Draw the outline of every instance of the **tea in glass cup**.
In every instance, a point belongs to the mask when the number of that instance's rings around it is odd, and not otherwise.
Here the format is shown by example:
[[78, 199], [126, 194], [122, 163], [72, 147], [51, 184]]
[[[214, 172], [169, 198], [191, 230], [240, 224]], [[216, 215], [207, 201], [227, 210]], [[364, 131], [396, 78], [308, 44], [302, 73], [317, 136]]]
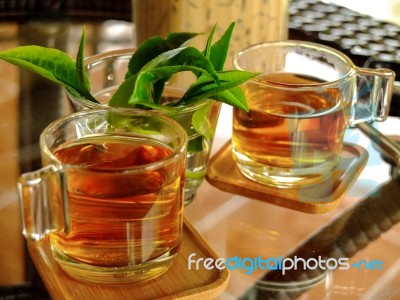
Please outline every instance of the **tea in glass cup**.
[[253, 45], [236, 54], [234, 58], [234, 68], [249, 71], [261, 72], [262, 74], [244, 83], [243, 88], [250, 108], [249, 112], [233, 109], [233, 129], [232, 138], [233, 156], [239, 169], [243, 175], [252, 180], [276, 187], [299, 187], [320, 182], [330, 176], [330, 172], [337, 166], [341, 157], [344, 135], [346, 128], [359, 122], [382, 121], [387, 117], [390, 104], [390, 98], [395, 74], [391, 70], [356, 68], [348, 57], [332, 48], [317, 44], [299, 41], [281, 41]]
[[146, 280], [159, 275], [168, 269], [178, 252], [182, 237], [184, 176], [187, 146], [187, 135], [181, 126], [174, 121], [153, 112], [114, 110], [89, 110], [65, 117], [50, 124], [42, 133], [40, 143], [44, 167], [38, 171], [22, 174], [19, 181], [21, 204], [23, 211], [23, 234], [30, 240], [49, 239], [54, 258], [62, 268], [73, 277], [93, 283], [121, 283]]

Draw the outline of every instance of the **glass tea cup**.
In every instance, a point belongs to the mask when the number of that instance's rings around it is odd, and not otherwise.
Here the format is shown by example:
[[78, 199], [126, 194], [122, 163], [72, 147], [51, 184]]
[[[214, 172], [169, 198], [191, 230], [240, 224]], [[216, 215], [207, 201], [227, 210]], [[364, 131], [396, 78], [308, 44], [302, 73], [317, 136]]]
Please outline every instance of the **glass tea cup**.
[[332, 48], [313, 43], [298, 41], [283, 41], [279, 42], [269, 42], [253, 45], [237, 53], [234, 58], [234, 67], [241, 70], [261, 72], [259, 76], [242, 84], [250, 109], [248, 113], [234, 108], [233, 115], [232, 150], [234, 159], [241, 173], [249, 179], [269, 186], [286, 188], [297, 187], [318, 183], [326, 179], [339, 162], [343, 146], [343, 140], [345, 129], [360, 122], [384, 121], [388, 114], [395, 73], [387, 69], [369, 69], [356, 67], [348, 57]]
[[[185, 181], [185, 206], [189, 204], [194, 200], [198, 188], [204, 180], [215, 132], [221, 106], [221, 102], [210, 99], [208, 99], [192, 105], [187, 105], [178, 112], [171, 113], [162, 111], [161, 113], [175, 120], [185, 129], [189, 140], [188, 145]], [[94, 55], [85, 59], [85, 68], [90, 82], [91, 92], [100, 103], [91, 102], [82, 97], [68, 93], [67, 95], [74, 111], [79, 111], [87, 109], [106, 107], [111, 97], [119, 86], [124, 81], [130, 59], [135, 49], [120, 49]], [[187, 82], [186, 77], [182, 76], [177, 79], [169, 81], [164, 91], [164, 96], [171, 99], [181, 97], [189, 85]], [[203, 119], [201, 131], [193, 126], [192, 118], [197, 118], [198, 112]]]
[[60, 266], [74, 278], [93, 283], [124, 283], [144, 280], [155, 277], [167, 270], [176, 256], [182, 239], [184, 178], [187, 144], [187, 135], [180, 125], [174, 121], [156, 113], [130, 110], [101, 109], [84, 111], [67, 116], [52, 123], [41, 134], [40, 143], [43, 168], [34, 172], [22, 174], [18, 182], [23, 218], [23, 234], [27, 239], [35, 241], [49, 239], [53, 256]]

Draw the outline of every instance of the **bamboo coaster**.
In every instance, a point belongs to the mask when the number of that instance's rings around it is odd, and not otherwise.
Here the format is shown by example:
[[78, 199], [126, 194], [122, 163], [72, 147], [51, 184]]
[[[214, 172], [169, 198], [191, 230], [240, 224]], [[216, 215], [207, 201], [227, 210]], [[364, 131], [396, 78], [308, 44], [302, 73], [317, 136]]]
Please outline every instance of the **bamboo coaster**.
[[63, 271], [57, 264], [52, 255], [48, 239], [45, 239], [38, 242], [28, 241], [28, 248], [33, 261], [50, 294], [53, 299], [84, 299], [88, 300], [92, 299], [99, 300], [103, 299], [107, 300], [112, 299], [183, 299], [187, 300], [194, 299], [215, 299], [224, 291], [228, 283], [229, 274], [227, 268], [220, 270], [216, 268], [210, 270], [205, 268], [201, 263], [199, 269], [188, 269], [188, 256], [192, 253], [196, 253], [196, 258], [213, 258], [214, 262], [218, 257], [203, 238], [189, 222], [185, 218], [183, 229], [183, 238], [178, 256], [171, 266], [165, 273], [154, 279], [142, 282], [117, 285], [93, 284], [85, 283], [72, 278]]
[[362, 147], [345, 143], [343, 149], [341, 160], [337, 167], [331, 172], [331, 176], [321, 183], [300, 188], [275, 188], [252, 181], [243, 176], [237, 168], [231, 152], [231, 142], [228, 142], [210, 159], [207, 171], [206, 178], [210, 183], [221, 190], [258, 200], [292, 209], [314, 214], [327, 212], [333, 209], [339, 205], [345, 193], [353, 183], [365, 166], [368, 159], [368, 152]]

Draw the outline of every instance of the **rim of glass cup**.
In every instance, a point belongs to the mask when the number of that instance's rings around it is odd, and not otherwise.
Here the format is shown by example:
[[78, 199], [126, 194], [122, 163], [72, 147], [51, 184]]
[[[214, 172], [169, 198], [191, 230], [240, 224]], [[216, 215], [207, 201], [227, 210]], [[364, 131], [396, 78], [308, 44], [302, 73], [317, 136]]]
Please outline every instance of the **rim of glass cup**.
[[[102, 63], [104, 61], [112, 58], [121, 57], [121, 58], [125, 57], [128, 59], [131, 57], [135, 50], [134, 48], [126, 48], [124, 49], [113, 50], [92, 55], [84, 59], [85, 70], [87, 71], [98, 64]], [[169, 114], [175, 114], [186, 113], [198, 110], [206, 105], [211, 102], [216, 101], [212, 99], [205, 99], [196, 103], [178, 107], [176, 111], [172, 112], [160, 110], [152, 109], [147, 110], [157, 112], [168, 115]], [[68, 97], [79, 103], [83, 104], [87, 108], [93, 109], [110, 108], [107, 104], [96, 103], [91, 101], [84, 98], [77, 98], [71, 94], [66, 90]], [[133, 108], [124, 108], [125, 109], [134, 110], [138, 110], [143, 111], [143, 109]], [[117, 108], [122, 108], [124, 107], [114, 107]]]
[[[251, 45], [235, 53], [233, 59], [233, 65], [235, 69], [245, 71], [258, 71], [256, 70], [250, 70], [242, 68], [239, 62], [240, 57], [250, 50], [267, 47], [269, 48], [274, 47], [293, 47], [309, 49], [318, 52], [322, 51], [326, 53], [331, 54], [340, 59], [348, 69], [346, 73], [340, 74], [339, 78], [335, 80], [332, 80], [319, 83], [295, 84], [284, 84], [274, 81], [263, 79], [262, 83], [267, 83], [277, 88], [290, 89], [292, 88], [297, 90], [302, 89], [314, 89], [318, 87], [328, 88], [330, 86], [336, 86], [357, 73], [357, 68], [349, 57], [343, 53], [331, 47], [316, 43], [297, 40], [289, 40], [285, 41], [278, 41], [264, 42]], [[258, 76], [249, 80], [260, 82], [258, 81]]]
[[[64, 166], [71, 169], [81, 169], [82, 165], [68, 164], [60, 161], [49, 148], [46, 142], [47, 136], [68, 122], [82, 118], [88, 115], [103, 115], [106, 113], [110, 112], [122, 115], [144, 117], [142, 116], [156, 117], [171, 125], [175, 130], [178, 136], [180, 143], [173, 149], [171, 154], [161, 160], [151, 163], [141, 165], [115, 169], [115, 172], [134, 173], [139, 173], [144, 171], [142, 170], [151, 170], [156, 169], [163, 165], [168, 164], [178, 159], [182, 153], [187, 149], [187, 144], [188, 138], [186, 132], [181, 125], [172, 119], [152, 111], [143, 111], [120, 108], [112, 108], [109, 107], [101, 109], [85, 110], [67, 115], [56, 120], [49, 124], [42, 132], [40, 138], [40, 143], [42, 150], [50, 159], [54, 163], [60, 166]], [[129, 135], [121, 134], [122, 137], [129, 137]], [[102, 171], [102, 168], [97, 170]]]

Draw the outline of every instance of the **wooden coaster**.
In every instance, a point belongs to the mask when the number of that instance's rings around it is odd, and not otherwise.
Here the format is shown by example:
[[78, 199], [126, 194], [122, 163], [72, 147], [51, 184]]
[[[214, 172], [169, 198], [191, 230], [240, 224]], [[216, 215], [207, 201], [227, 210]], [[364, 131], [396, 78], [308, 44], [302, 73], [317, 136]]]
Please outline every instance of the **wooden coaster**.
[[92, 299], [99, 300], [103, 299], [107, 300], [112, 299], [150, 299], [214, 299], [223, 293], [228, 283], [229, 274], [227, 268], [220, 270], [216, 268], [207, 271], [201, 263], [198, 270], [194, 269], [188, 270], [188, 256], [192, 253], [196, 253], [196, 258], [213, 258], [215, 261], [218, 257], [194, 227], [185, 218], [183, 229], [183, 238], [178, 256], [171, 266], [165, 273], [154, 279], [148, 281], [129, 284], [113, 285], [100, 285], [85, 283], [72, 278], [63, 271], [57, 264], [52, 255], [48, 239], [45, 239], [38, 242], [28, 241], [28, 249], [38, 271], [50, 294], [53, 299]]
[[309, 213], [323, 213], [331, 210], [340, 204], [341, 199], [345, 192], [349, 188], [365, 166], [368, 159], [368, 152], [362, 147], [345, 143], [340, 162], [336, 168], [331, 172], [331, 176], [324, 181], [317, 184], [299, 188], [275, 188], [255, 182], [243, 176], [238, 169], [232, 156], [231, 147], [231, 142], [228, 142], [210, 159], [206, 175], [206, 179], [213, 185], [221, 190], [259, 200], [273, 204]]

